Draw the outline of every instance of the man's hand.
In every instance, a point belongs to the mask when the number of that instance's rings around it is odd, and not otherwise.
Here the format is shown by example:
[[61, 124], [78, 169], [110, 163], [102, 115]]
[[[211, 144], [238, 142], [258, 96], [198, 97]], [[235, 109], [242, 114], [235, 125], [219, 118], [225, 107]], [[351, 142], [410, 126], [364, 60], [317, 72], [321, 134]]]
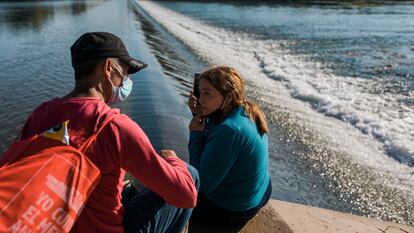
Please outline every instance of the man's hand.
[[173, 157], [177, 157], [176, 153], [172, 150], [161, 150], [160, 153], [161, 156], [166, 159], [167, 158]]

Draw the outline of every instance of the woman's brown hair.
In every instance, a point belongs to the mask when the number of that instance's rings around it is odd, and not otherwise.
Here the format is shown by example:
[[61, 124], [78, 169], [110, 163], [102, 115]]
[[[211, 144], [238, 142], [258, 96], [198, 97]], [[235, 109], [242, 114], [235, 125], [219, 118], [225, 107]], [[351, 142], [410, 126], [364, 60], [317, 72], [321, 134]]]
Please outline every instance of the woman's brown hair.
[[254, 103], [245, 99], [244, 88], [244, 83], [242, 79], [240, 74], [234, 69], [230, 67], [224, 66], [219, 66], [208, 69], [199, 75], [198, 80], [204, 79], [212, 84], [227, 100], [223, 103], [224, 108], [228, 108], [232, 109], [238, 106], [242, 106], [249, 117], [253, 121], [255, 121], [260, 134], [268, 133], [269, 131], [267, 124], [266, 118], [262, 110]]

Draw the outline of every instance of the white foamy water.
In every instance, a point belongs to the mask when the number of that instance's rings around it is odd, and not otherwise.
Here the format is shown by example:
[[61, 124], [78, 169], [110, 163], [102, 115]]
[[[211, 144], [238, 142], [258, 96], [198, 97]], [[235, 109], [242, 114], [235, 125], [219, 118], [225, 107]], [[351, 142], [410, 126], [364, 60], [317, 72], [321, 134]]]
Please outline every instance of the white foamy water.
[[[212, 64], [225, 64], [234, 67], [242, 73], [245, 79], [256, 86], [261, 87], [257, 91], [262, 101], [270, 103], [275, 102], [286, 111], [302, 119], [304, 124], [309, 125], [319, 135], [330, 142], [331, 146], [336, 150], [342, 151], [357, 163], [374, 169], [378, 173], [393, 177], [393, 181], [388, 181], [385, 185], [407, 191], [414, 189], [414, 168], [406, 165], [414, 155], [414, 108], [401, 102], [408, 97], [395, 93], [376, 94], [371, 91], [377, 84], [375, 79], [366, 79], [355, 77], [345, 77], [337, 76], [320, 64], [303, 55], [299, 56], [288, 50], [285, 45], [294, 42], [288, 41], [263, 40], [254, 35], [229, 30], [211, 25], [175, 12], [149, 1], [139, 1], [138, 3], [148, 14], [162, 25], [175, 36], [192, 49], [203, 59]], [[384, 184], [384, 180], [377, 179], [378, 184]], [[401, 161], [401, 163], [391, 158], [390, 155]], [[412, 92], [410, 98], [414, 97]]]

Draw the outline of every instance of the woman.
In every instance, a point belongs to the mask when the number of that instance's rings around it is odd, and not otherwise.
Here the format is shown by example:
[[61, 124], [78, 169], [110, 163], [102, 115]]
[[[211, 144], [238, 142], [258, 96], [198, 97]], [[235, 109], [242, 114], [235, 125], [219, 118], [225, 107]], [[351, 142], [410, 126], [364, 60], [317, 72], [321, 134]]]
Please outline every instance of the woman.
[[271, 184], [268, 169], [268, 141], [267, 137], [268, 129], [265, 116], [258, 106], [245, 99], [243, 80], [235, 69], [224, 66], [218, 66], [210, 69], [200, 74], [197, 78], [199, 97], [191, 95], [188, 104], [194, 116], [189, 126], [190, 132], [189, 148], [190, 158], [190, 164], [199, 171], [201, 183], [197, 205], [192, 216], [192, 221], [202, 222], [210, 224], [227, 225], [243, 224], [253, 217], [269, 200], [271, 193]]

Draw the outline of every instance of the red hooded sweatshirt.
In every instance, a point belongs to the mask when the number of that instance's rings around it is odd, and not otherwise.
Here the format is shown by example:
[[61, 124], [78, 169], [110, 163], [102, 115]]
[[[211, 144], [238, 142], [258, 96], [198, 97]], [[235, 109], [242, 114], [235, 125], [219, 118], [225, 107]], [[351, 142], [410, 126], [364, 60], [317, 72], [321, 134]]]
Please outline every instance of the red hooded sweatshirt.
[[71, 232], [92, 232], [120, 233], [124, 231], [122, 221], [124, 212], [121, 202], [121, 193], [123, 186], [123, 182], [126, 171], [135, 177], [147, 187], [159, 195], [168, 203], [180, 208], [192, 208], [196, 205], [197, 194], [194, 182], [183, 161], [177, 157], [165, 159], [157, 154], [143, 130], [132, 120], [127, 116], [119, 113], [119, 109], [112, 109], [102, 101], [96, 98], [80, 97], [65, 99], [55, 99], [44, 103], [34, 110], [28, 119], [23, 129], [21, 138], [24, 139], [43, 132], [69, 119], [68, 131], [71, 145], [77, 148], [97, 130], [107, 114], [116, 114], [115, 118], [102, 130], [95, 142], [87, 149], [86, 156], [101, 170], [101, 178]]

